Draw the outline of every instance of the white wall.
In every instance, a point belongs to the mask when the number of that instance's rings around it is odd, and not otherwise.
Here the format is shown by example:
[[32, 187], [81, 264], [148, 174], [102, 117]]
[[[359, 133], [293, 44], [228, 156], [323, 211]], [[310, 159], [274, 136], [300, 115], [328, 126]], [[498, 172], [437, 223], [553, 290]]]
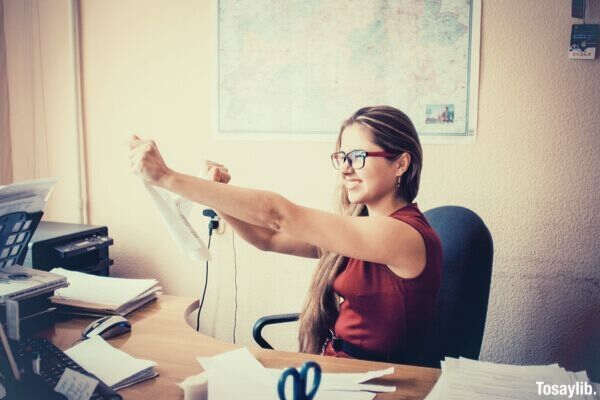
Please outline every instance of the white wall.
[[[600, 237], [599, 195], [600, 165], [597, 157], [600, 144], [600, 61], [571, 61], [566, 53], [572, 21], [569, 0], [513, 1], [483, 1], [478, 136], [474, 145], [426, 145], [422, 187], [417, 200], [423, 210], [448, 203], [466, 206], [477, 212], [487, 223], [495, 242], [494, 270], [487, 326], [481, 355], [482, 359], [516, 363], [539, 363], [559, 361], [569, 369], [587, 369], [600, 381], [600, 252], [597, 244]], [[82, 4], [82, 32], [91, 223], [108, 225], [116, 244], [111, 251], [116, 261], [113, 272], [122, 276], [156, 276], [170, 294], [197, 295], [201, 292], [204, 274], [203, 265], [190, 262], [174, 247], [138, 179], [128, 174], [126, 141], [132, 131], [157, 140], [168, 163], [178, 170], [196, 172], [201, 158], [209, 157], [227, 164], [233, 173], [233, 184], [274, 190], [303, 205], [329, 209], [332, 204], [333, 175], [327, 158], [334, 143], [217, 141], [211, 136], [214, 49], [214, 1], [107, 0]], [[206, 304], [202, 320], [203, 330], [227, 341], [232, 338], [236, 266], [238, 291], [237, 342], [251, 344], [250, 326], [259, 315], [297, 311], [301, 306], [315, 261], [259, 252], [237, 239], [235, 263], [231, 232], [215, 237]], [[295, 349], [295, 333], [292, 328], [275, 341], [285, 349]], [[58, 151], [73, 138], [65, 136], [49, 140], [50, 152]], [[302, 167], [289, 158], [290, 152], [304, 155]], [[24, 77], [17, 80], [11, 91], [28, 87]], [[590, 2], [597, 21], [599, 15], [597, 2]], [[20, 170], [19, 160], [15, 160], [15, 172]]]

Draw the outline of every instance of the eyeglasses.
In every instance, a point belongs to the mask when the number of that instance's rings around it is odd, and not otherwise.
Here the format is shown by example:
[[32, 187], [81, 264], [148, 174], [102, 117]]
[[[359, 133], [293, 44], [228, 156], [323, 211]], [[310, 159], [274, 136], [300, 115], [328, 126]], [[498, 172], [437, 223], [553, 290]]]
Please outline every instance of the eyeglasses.
[[364, 167], [366, 157], [376, 157], [393, 158], [398, 155], [382, 151], [374, 152], [370, 152], [362, 150], [353, 150], [348, 153], [342, 151], [336, 152], [331, 154], [331, 158], [334, 169], [341, 169], [346, 161], [348, 162], [349, 166], [355, 169], [360, 169]]

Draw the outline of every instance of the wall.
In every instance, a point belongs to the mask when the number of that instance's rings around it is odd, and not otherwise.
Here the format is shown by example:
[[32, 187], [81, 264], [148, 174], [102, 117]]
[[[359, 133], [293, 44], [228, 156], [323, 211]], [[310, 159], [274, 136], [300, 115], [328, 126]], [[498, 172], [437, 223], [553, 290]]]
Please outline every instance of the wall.
[[18, 181], [37, 178], [54, 177], [60, 178], [45, 210], [45, 218], [75, 222], [80, 222], [81, 197], [79, 191], [79, 162], [78, 158], [76, 84], [72, 14], [71, 3], [67, 0], [46, 1], [42, 0], [4, 0], [5, 27], [10, 118], [13, 162], [13, 180]]
[[8, 78], [6, 70], [6, 42], [4, 38], [4, 14], [2, 1], [0, 4], [0, 185], [12, 182], [12, 149], [10, 135], [9, 107], [8, 96]]
[[[464, 205], [476, 211], [488, 224], [495, 242], [494, 271], [482, 359], [515, 363], [545, 363], [558, 361], [570, 369], [588, 369], [596, 380], [600, 380], [600, 252], [597, 244], [600, 237], [600, 194], [595, 187], [600, 180], [600, 163], [597, 156], [600, 143], [600, 61], [568, 61], [566, 52], [571, 25], [570, 0], [551, 0], [542, 8], [538, 1], [483, 1], [479, 120], [476, 143], [467, 145], [426, 145], [422, 187], [417, 200], [423, 210], [446, 204]], [[300, 204], [331, 209], [333, 175], [327, 159], [334, 143], [218, 141], [211, 136], [214, 49], [214, 1], [103, 1], [82, 4], [82, 35], [91, 223], [108, 225], [114, 240], [115, 275], [136, 277], [157, 276], [168, 293], [197, 296], [201, 293], [205, 266], [187, 260], [172, 243], [139, 180], [128, 173], [127, 140], [131, 132], [156, 139], [168, 163], [175, 169], [192, 173], [198, 170], [202, 157], [224, 162], [234, 174], [232, 184], [274, 190]], [[227, 233], [214, 237], [207, 298], [201, 321], [203, 331], [225, 340], [233, 340], [234, 315], [238, 343], [251, 344], [250, 325], [262, 314], [299, 311], [315, 262], [310, 260], [259, 252]], [[295, 350], [295, 333], [292, 327], [273, 341], [282, 348]], [[71, 139], [58, 137], [48, 143], [55, 152]], [[302, 154], [302, 165], [290, 158], [289, 153]], [[341, 122], [332, 120], [332, 131]], [[196, 219], [202, 230], [206, 222]], [[237, 285], [237, 313], [234, 297]]]

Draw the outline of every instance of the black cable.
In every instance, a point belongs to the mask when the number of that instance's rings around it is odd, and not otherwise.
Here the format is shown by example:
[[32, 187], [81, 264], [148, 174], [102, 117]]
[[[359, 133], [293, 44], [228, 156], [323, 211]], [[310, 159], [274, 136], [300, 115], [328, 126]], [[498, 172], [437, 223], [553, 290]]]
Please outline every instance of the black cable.
[[[208, 283], [208, 268], [209, 264], [208, 259], [206, 262], [206, 266], [205, 283], [201, 300], [198, 310], [197, 315], [197, 323], [196, 330], [199, 331], [200, 315], [201, 311], [204, 301]], [[212, 236], [212, 228], [209, 228], [209, 232], [208, 243], [207, 248], [210, 249], [211, 240]]]
[[233, 231], [232, 236], [233, 249], [234, 259], [234, 284], [235, 288], [234, 299], [235, 307], [234, 314], [233, 337], [233, 343], [236, 344], [236, 331], [237, 321], [238, 301], [238, 297], [237, 274], [237, 255], [235, 243], [235, 234]]

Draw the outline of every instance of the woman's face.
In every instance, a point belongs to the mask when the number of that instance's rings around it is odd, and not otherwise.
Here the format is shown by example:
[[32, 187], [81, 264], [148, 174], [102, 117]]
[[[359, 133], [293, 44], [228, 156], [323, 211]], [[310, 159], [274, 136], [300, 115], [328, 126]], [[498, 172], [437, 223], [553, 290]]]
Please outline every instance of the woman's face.
[[[347, 189], [349, 201], [353, 203], [362, 203], [368, 205], [375, 205], [386, 199], [396, 196], [395, 191], [398, 172], [397, 163], [382, 157], [372, 157], [366, 156], [363, 168], [355, 169], [346, 162], [342, 165], [340, 172], [343, 184]], [[375, 151], [385, 151], [373, 142], [373, 135], [370, 129], [363, 125], [355, 123], [343, 129], [341, 138], [340, 151], [348, 153], [354, 150]]]

